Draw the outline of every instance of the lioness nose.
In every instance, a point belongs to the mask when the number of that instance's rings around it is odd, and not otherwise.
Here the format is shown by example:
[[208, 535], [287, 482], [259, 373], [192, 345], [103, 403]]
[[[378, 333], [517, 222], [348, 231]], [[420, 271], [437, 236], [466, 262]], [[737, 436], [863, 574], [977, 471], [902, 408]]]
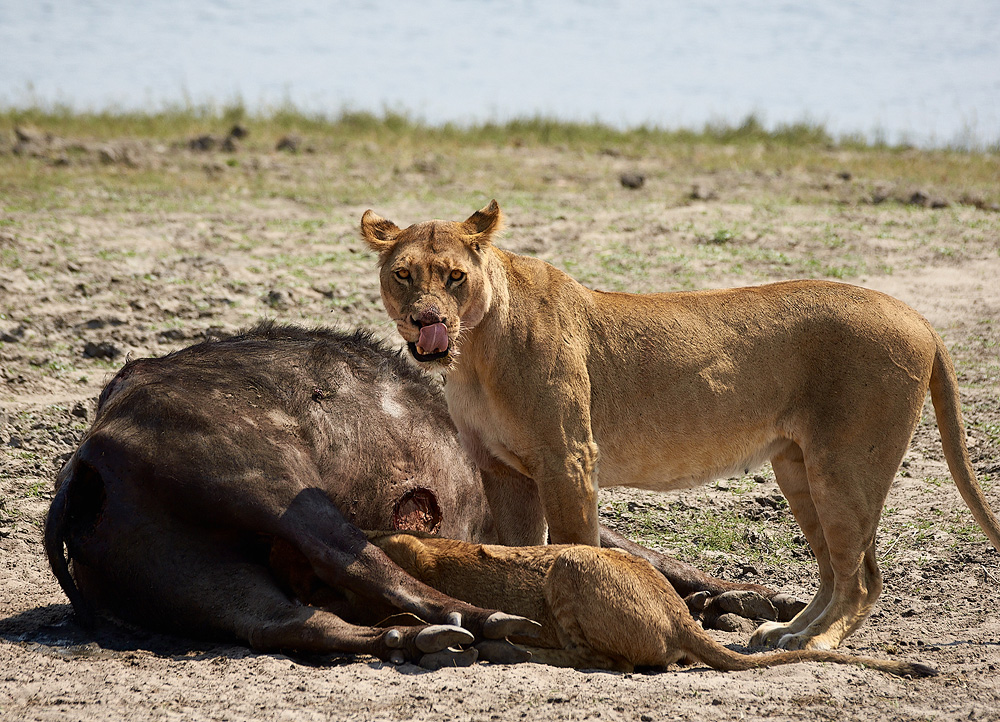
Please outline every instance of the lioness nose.
[[442, 316], [436, 307], [430, 307], [411, 317], [413, 324], [419, 327], [441, 323], [446, 323], [447, 319]]

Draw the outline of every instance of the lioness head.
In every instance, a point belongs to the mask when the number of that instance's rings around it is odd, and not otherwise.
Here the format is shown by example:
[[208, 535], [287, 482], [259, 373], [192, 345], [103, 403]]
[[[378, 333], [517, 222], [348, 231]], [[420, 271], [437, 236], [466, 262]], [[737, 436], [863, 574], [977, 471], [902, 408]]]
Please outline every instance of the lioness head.
[[502, 225], [501, 210], [495, 200], [463, 222], [433, 220], [412, 225], [404, 229], [368, 210], [361, 219], [362, 238], [379, 256], [381, 296], [388, 314], [395, 322], [413, 357], [421, 362], [449, 365], [456, 354], [462, 332], [471, 329], [481, 321], [491, 304], [492, 289], [486, 270], [486, 256], [493, 237]]

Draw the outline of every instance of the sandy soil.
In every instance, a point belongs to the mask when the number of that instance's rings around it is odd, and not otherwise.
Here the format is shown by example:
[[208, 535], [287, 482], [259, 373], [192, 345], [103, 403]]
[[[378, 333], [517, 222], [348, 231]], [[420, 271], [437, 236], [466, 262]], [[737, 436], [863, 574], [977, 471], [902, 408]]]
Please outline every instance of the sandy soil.
[[[725, 675], [698, 667], [645, 675], [486, 665], [432, 672], [365, 659], [300, 659], [107, 627], [94, 634], [79, 629], [45, 562], [40, 533], [53, 478], [91, 419], [97, 393], [128, 355], [158, 355], [216, 333], [234, 331], [263, 316], [298, 322], [370, 327], [391, 338], [379, 305], [373, 261], [356, 238], [355, 225], [369, 202], [332, 202], [325, 212], [287, 198], [266, 199], [221, 191], [207, 212], [176, 204], [128, 206], [95, 183], [92, 191], [77, 186], [54, 210], [0, 205], [0, 594], [0, 718], [14, 720], [180, 719], [518, 720], [522, 719], [707, 720], [1000, 719], [1000, 556], [978, 531], [949, 478], [929, 407], [893, 488], [879, 537], [886, 588], [870, 621], [846, 643], [847, 651], [923, 661], [942, 670], [934, 680], [905, 680], [864, 669], [812, 664]], [[797, 175], [714, 174], [709, 193], [697, 171], [667, 176], [613, 154], [584, 158], [535, 149], [509, 161], [554, 179], [536, 202], [509, 206], [505, 246], [554, 261], [595, 286], [639, 290], [748, 283], [794, 275], [838, 275], [889, 292], [920, 309], [944, 335], [958, 363], [974, 463], [995, 509], [1000, 507], [1000, 266], [997, 213], [989, 208], [867, 201], [880, 179], [837, 180], [804, 171]], [[815, 588], [815, 568], [767, 469], [753, 476], [669, 496], [619, 490], [602, 492], [603, 520], [652, 545], [683, 554], [712, 573], [760, 582], [807, 598]], [[470, 212], [493, 194], [490, 178], [476, 180], [485, 197], [434, 200], [441, 171], [424, 165], [403, 168], [400, 193], [376, 209], [400, 223]], [[683, 538], [701, 533], [695, 514], [712, 509], [742, 542], [731, 550], [692, 549]], [[255, 160], [257, 173], [341, 172], [321, 155], [291, 159], [264, 154]], [[160, 151], [156, 167], [166, 173], [204, 164], [204, 173], [240, 177], [224, 163], [181, 150]], [[631, 167], [647, 173], [647, 184], [636, 192], [617, 187], [618, 173]], [[712, 634], [741, 650], [750, 629]]]

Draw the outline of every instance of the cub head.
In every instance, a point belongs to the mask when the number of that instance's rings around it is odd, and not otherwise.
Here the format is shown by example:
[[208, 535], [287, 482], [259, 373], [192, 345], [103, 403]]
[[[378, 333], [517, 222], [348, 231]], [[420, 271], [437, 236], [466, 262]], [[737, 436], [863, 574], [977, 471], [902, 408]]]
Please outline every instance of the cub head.
[[382, 300], [388, 314], [395, 322], [413, 357], [420, 362], [450, 365], [456, 355], [462, 332], [476, 327], [491, 306], [492, 288], [487, 271], [487, 258], [493, 237], [501, 228], [503, 216], [495, 200], [463, 222], [433, 220], [415, 224], [402, 229], [368, 209], [360, 220], [362, 237], [371, 249], [378, 253]]

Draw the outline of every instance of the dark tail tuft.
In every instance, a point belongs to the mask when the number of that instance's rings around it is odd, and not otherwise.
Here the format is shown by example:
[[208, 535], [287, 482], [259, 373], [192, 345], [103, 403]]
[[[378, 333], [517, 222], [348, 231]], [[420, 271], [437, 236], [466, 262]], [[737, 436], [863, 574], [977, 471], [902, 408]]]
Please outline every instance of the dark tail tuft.
[[933, 677], [939, 675], [939, 671], [932, 667], [919, 663], [914, 662], [912, 663], [908, 663], [909, 669], [907, 673], [914, 677]]

